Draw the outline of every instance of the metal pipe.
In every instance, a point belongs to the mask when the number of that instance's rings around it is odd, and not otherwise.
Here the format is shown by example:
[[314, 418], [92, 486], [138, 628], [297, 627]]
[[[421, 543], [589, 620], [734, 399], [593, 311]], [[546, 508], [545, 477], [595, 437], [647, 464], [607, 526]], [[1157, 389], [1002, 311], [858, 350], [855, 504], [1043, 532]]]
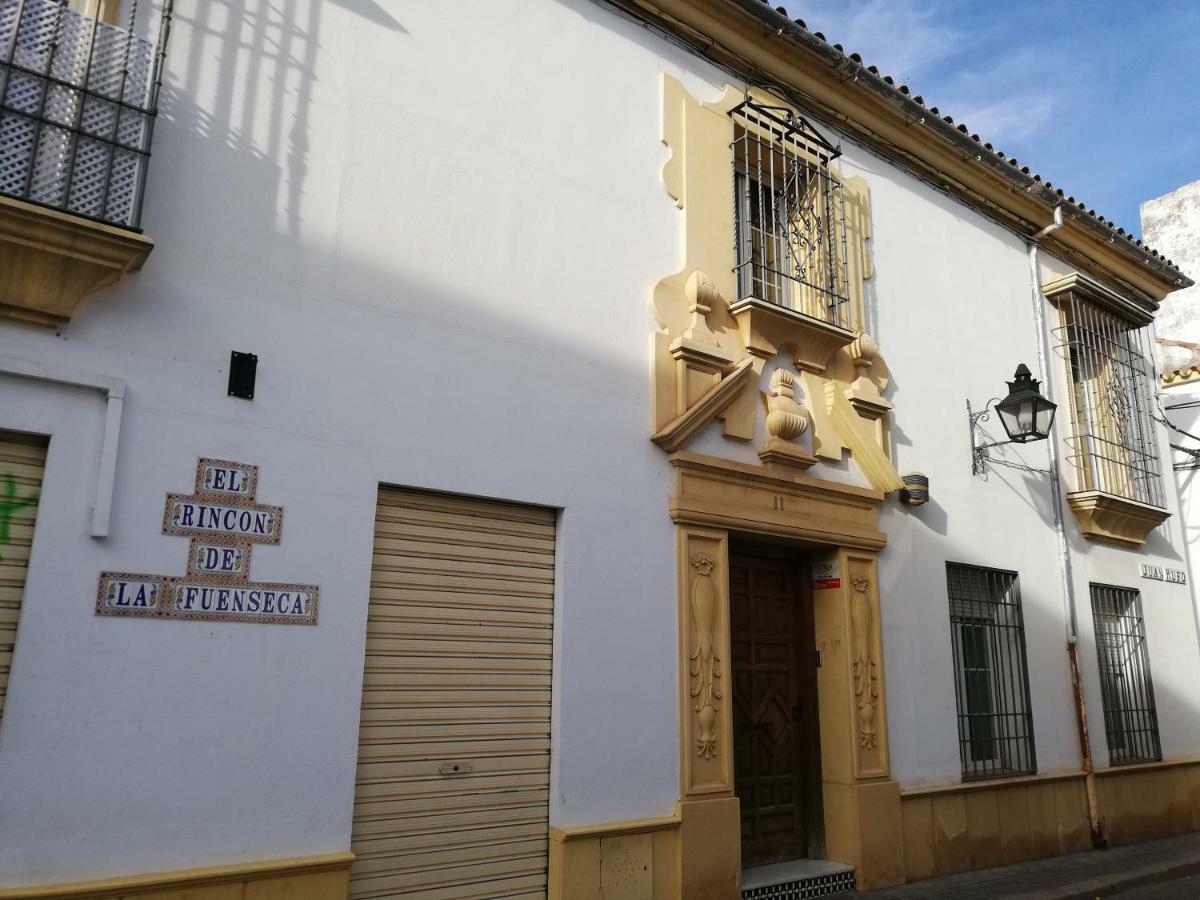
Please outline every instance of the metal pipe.
[[[1092, 845], [1099, 849], [1107, 845], [1106, 828], [1097, 793], [1083, 685], [1079, 669], [1077, 652], [1078, 624], [1071, 554], [1064, 523], [1062, 490], [1059, 469], [1059, 451], [1057, 439], [1052, 436], [1047, 442], [1052, 506], [1058, 550], [1060, 584], [1067, 620], [1067, 652], [1072, 684], [1082, 769], [1084, 773]], [[1044, 382], [1044, 394], [1050, 401], [1054, 399], [1054, 380], [1049, 365], [1049, 337], [1040, 278], [1039, 245], [1042, 239], [1063, 226], [1062, 207], [1056, 205], [1052, 223], [1039, 231], [1028, 240], [1028, 251], [1031, 297], [1038, 334], [1037, 358]]]
[[47, 383], [58, 384], [99, 391], [104, 397], [106, 404], [105, 421], [97, 476], [95, 498], [92, 513], [91, 536], [105, 539], [109, 534], [112, 504], [115, 482], [117, 454], [126, 388], [125, 382], [115, 378], [78, 371], [53, 364], [0, 355], [0, 375], [9, 375]]

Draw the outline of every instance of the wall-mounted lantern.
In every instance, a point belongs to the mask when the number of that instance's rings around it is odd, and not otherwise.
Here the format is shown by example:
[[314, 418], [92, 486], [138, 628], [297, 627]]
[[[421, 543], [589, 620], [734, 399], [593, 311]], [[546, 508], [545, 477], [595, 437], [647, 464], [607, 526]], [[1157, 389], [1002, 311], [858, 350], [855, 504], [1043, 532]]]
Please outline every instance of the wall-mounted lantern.
[[[968, 409], [972, 450], [972, 473], [977, 476], [985, 471], [989, 448], [1009, 443], [1024, 443], [1043, 440], [1048, 437], [1055, 417], [1056, 405], [1040, 393], [1040, 382], [1034, 378], [1026, 365], [1020, 364], [1016, 370], [1013, 381], [1008, 382], [1009, 394], [1002, 400], [995, 399], [986, 403], [984, 411], [974, 412], [968, 400]], [[979, 422], [990, 417], [990, 408], [993, 402], [995, 410], [1008, 437], [1008, 441], [981, 443], [977, 441], [976, 431]]]

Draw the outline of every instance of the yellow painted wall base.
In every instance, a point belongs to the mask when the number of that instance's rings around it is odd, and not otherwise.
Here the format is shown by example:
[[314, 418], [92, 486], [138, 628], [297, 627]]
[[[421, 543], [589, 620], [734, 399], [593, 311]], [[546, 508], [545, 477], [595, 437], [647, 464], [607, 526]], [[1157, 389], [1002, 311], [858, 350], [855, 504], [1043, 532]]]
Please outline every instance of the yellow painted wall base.
[[680, 879], [682, 886], [682, 896], [696, 900], [737, 900], [740, 896], [741, 843], [740, 804], [736, 797], [725, 797], [720, 799], [683, 801], [679, 806], [681, 820], [680, 839]]
[[[903, 792], [902, 799], [905, 877], [907, 881], [1092, 849], [1083, 772], [1065, 774], [991, 781]], [[1106, 769], [1096, 773], [1100, 809], [1110, 845], [1147, 840], [1200, 829], [1200, 760], [1191, 759]]]
[[53, 897], [74, 900], [114, 900], [128, 897], [140, 900], [346, 900], [349, 870], [354, 857], [350, 852], [340, 853], [186, 870], [76, 883], [16, 888], [0, 888], [0, 900], [48, 900]]
[[827, 781], [823, 784], [826, 836], [826, 855], [831, 859], [854, 866], [857, 888], [867, 890], [902, 884], [905, 880], [904, 851], [897, 835], [901, 828], [901, 807], [899, 786], [891, 779], [864, 783], [839, 783]]
[[1054, 777], [1035, 777], [974, 783], [904, 793], [902, 800], [906, 881], [913, 881], [938, 875], [1091, 849], [1083, 772]]
[[727, 797], [713, 800], [685, 801], [677, 804], [675, 816], [585, 827], [550, 830], [550, 900], [679, 900], [738, 900], [740, 876], [740, 818], [737, 798]]
[[1193, 830], [1200, 830], [1200, 760], [1185, 760], [1108, 769], [1097, 773], [1097, 790], [1107, 826], [1109, 843], [1115, 845], [1162, 837]]
[[678, 867], [678, 841], [679, 817], [634, 820], [606, 825], [550, 829], [549, 870], [549, 900], [647, 900], [679, 896]]

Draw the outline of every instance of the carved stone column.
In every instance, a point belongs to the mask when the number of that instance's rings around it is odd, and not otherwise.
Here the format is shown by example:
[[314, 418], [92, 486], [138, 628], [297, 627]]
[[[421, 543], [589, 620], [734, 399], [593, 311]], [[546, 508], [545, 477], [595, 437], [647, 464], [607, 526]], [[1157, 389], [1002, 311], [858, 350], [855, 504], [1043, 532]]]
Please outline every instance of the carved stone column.
[[837, 585], [814, 591], [816, 638], [822, 661], [818, 678], [827, 855], [854, 865], [859, 888], [872, 888], [901, 883], [904, 879], [901, 811], [898, 785], [890, 777], [885, 688], [883, 669], [876, 556], [870, 552], [842, 548], [835, 551], [838, 572]]
[[740, 822], [738, 801], [733, 793], [733, 776], [727, 532], [687, 526], [678, 526], [680, 744], [680, 880], [685, 896], [727, 900], [737, 899], [740, 873]]

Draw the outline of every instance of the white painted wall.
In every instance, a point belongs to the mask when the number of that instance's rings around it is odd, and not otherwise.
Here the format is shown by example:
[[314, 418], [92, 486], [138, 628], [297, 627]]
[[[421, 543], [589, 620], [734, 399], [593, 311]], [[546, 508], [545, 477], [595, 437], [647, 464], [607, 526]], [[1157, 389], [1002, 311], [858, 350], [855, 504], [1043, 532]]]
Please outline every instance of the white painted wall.
[[[13, 885], [335, 851], [348, 847], [374, 503], [380, 481], [537, 503], [561, 508], [551, 820], [566, 826], [668, 814], [677, 795], [675, 565], [667, 458], [649, 442], [649, 288], [681, 264], [681, 217], [661, 185], [661, 72], [681, 77], [690, 91], [711, 98], [728, 77], [590, 1], [461, 3], [294, 0], [285, 10], [254, 0], [239, 8], [198, 0], [177, 11], [144, 223], [159, 243], [144, 271], [88, 301], [61, 334], [0, 323], [0, 352], [119, 376], [130, 385], [110, 539], [96, 542], [86, 532], [103, 407], [94, 395], [0, 378], [0, 427], [53, 435], [0, 747], [0, 880]], [[1019, 361], [1037, 367], [1025, 248], [1017, 238], [848, 142], [844, 168], [870, 182], [874, 229], [870, 319], [892, 371], [897, 467], [929, 474], [933, 501], [915, 512], [885, 501], [881, 583], [893, 770], [905, 785], [959, 779], [944, 565], [951, 560], [1019, 570], [1025, 605], [1038, 758], [1043, 772], [1077, 766], [1047, 480], [1006, 469], [971, 478], [965, 404], [997, 396]], [[286, 507], [283, 544], [254, 550], [254, 579], [319, 583], [323, 594], [318, 628], [96, 618], [91, 611], [99, 570], [183, 573], [186, 540], [160, 534], [165, 492], [189, 490], [201, 454], [259, 464], [259, 499]], [[1177, 561], [1182, 546], [1177, 516], [1142, 554], [1076, 544], [1084, 634], [1089, 577], [1143, 588], [1167, 753], [1200, 752], [1200, 729], [1184, 688], [1200, 676], [1191, 607], [1177, 587], [1135, 580], [1137, 560]], [[226, 398], [224, 371], [231, 348], [260, 355], [258, 391], [253, 403]], [[708, 431], [693, 447], [753, 460], [753, 448]], [[1094, 731], [1100, 721], [1094, 659], [1084, 656]], [[852, 461], [811, 473], [860, 483]], [[1030, 465], [1045, 465], [1044, 446], [1020, 451]]]
[[[649, 439], [648, 288], [679, 262], [678, 213], [660, 185], [660, 70], [672, 71], [701, 92], [712, 73], [607, 14], [590, 2], [465, 4], [313, 2], [232, 6], [202, 0], [178, 6], [144, 221], [158, 245], [143, 272], [88, 300], [61, 335], [8, 322], [0, 326], [0, 353], [67, 364], [126, 379], [129, 391], [110, 540], [86, 536], [102, 405], [96, 397], [0, 378], [0, 427], [52, 434], [52, 449], [0, 742], [0, 883], [35, 883], [343, 850], [349, 842], [374, 503], [380, 481], [557, 506], [561, 514], [553, 820], [565, 824], [669, 813], [677, 796], [675, 599], [669, 463]], [[259, 464], [259, 498], [286, 507], [283, 544], [254, 550], [253, 579], [319, 583], [323, 594], [319, 627], [119, 620], [91, 613], [100, 570], [183, 573], [187, 540], [160, 534], [165, 492], [189, 490], [201, 454]], [[260, 355], [257, 398], [251, 403], [225, 397], [225, 368], [231, 348]]]
[[[1144, 238], [1147, 244], [1168, 257], [1187, 275], [1195, 281], [1200, 281], [1200, 179], [1164, 195], [1141, 204], [1140, 215]], [[1200, 305], [1200, 284], [1176, 291], [1164, 301], [1157, 317], [1158, 336], [1167, 339], [1200, 343], [1200, 317], [1195, 313]], [[1179, 350], [1163, 352], [1168, 364], [1185, 365], [1191, 360]]]
[[[1172, 454], [1173, 463], [1178, 467], [1175, 471], [1175, 484], [1179, 495], [1180, 517], [1190, 570], [1191, 584], [1194, 602], [1200, 611], [1200, 587], [1194, 578], [1200, 573], [1200, 460], [1175, 450]], [[1164, 390], [1161, 395], [1164, 413], [1170, 422], [1188, 434], [1170, 433], [1171, 444], [1200, 451], [1200, 386], [1194, 383]]]

